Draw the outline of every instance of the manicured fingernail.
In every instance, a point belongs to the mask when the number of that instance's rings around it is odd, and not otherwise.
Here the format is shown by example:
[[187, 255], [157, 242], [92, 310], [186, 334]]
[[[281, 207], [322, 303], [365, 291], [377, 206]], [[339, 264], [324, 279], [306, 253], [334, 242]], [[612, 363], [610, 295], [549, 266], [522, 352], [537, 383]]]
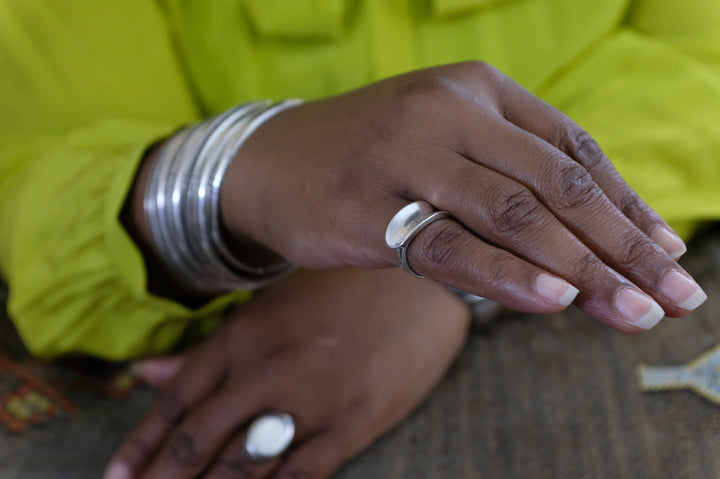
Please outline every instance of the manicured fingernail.
[[565, 306], [570, 305], [578, 294], [579, 290], [567, 282], [559, 278], [541, 272], [537, 277], [535, 285], [536, 292], [544, 298], [551, 302]]
[[629, 323], [639, 328], [647, 330], [655, 326], [664, 316], [664, 311], [651, 297], [637, 290], [627, 287], [623, 287], [617, 293], [615, 297], [615, 307], [624, 319]]
[[665, 273], [661, 281], [660, 288], [661, 292], [674, 304], [682, 309], [693, 310], [706, 301], [707, 295], [694, 280], [677, 270], [672, 269]]
[[685, 244], [679, 236], [667, 228], [661, 225], [657, 225], [652, 232], [650, 236], [652, 240], [666, 251], [673, 259], [677, 259], [687, 252], [687, 248]]
[[112, 463], [105, 472], [103, 479], [131, 479], [131, 474], [129, 468], [123, 463]]

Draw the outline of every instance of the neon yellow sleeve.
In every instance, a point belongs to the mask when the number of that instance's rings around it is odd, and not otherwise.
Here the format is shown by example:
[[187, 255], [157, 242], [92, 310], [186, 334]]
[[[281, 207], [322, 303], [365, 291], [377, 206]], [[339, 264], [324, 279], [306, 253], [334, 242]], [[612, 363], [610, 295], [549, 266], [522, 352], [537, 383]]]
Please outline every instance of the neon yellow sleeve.
[[717, 186], [720, 175], [720, 40], [720, 4], [714, 0], [700, 0], [692, 2], [675, 2], [671, 0], [640, 0], [631, 8], [627, 25], [604, 39], [575, 61], [539, 93], [582, 125], [596, 138], [622, 175], [636, 191], [684, 236], [689, 236], [699, 221], [720, 219], [720, 190]]
[[201, 311], [191, 311], [167, 299], [150, 296], [146, 291], [143, 259], [120, 223], [118, 216], [146, 147], [196, 116], [194, 105], [172, 51], [161, 15], [152, 2], [130, 1], [116, 3], [111, 10], [101, 3], [76, 0], [57, 2], [0, 0], [0, 153], [0, 268], [10, 288], [9, 312], [27, 346], [36, 355], [48, 357], [72, 351], [114, 359], [160, 352], [171, 347], [186, 329], [190, 318], [210, 317], [232, 298], [221, 298]]

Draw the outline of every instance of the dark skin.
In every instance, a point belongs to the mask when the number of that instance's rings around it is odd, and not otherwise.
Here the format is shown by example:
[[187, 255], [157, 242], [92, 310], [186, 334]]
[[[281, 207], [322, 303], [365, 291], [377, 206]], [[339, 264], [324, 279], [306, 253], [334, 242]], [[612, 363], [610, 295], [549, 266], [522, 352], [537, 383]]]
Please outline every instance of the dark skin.
[[[567, 307], [562, 295], [572, 288], [580, 290], [574, 303], [594, 318], [624, 332], [636, 333], [652, 327], [663, 315], [682, 317], [698, 306], [704, 293], [675, 259], [686, 250], [682, 242], [662, 218], [642, 201], [620, 176], [594, 140], [568, 117], [544, 102], [486, 63], [470, 62], [421, 70], [389, 79], [340, 96], [312, 102], [280, 113], [260, 127], [245, 143], [229, 167], [221, 190], [220, 209], [229, 240], [238, 250], [278, 254], [305, 268], [322, 269], [351, 266], [369, 268], [397, 266], [396, 254], [384, 242], [385, 228], [392, 216], [408, 202], [423, 199], [456, 218], [437, 221], [423, 230], [408, 248], [409, 262], [415, 271], [438, 282], [494, 300], [513, 309], [533, 313], [553, 313]], [[142, 186], [133, 193], [128, 223], [154, 264], [152, 243], [142, 221]], [[158, 283], [170, 282], [177, 296], [177, 283], [168, 272], [161, 272]]]
[[[436, 384], [464, 342], [470, 318], [465, 306], [438, 284], [413, 278], [399, 270], [337, 270], [329, 272], [302, 272], [260, 294], [231, 314], [226, 323], [210, 338], [187, 353], [182, 359], [146, 363], [145, 374], [164, 387], [152, 409], [115, 455], [112, 463], [124, 465], [132, 478], [292, 478], [325, 479], [342, 464], [406, 416]], [[246, 426], [255, 416], [272, 409], [290, 412], [296, 420], [297, 430], [292, 449], [278, 459], [261, 462], [250, 460], [243, 449]]]
[[[411, 72], [340, 96], [312, 102], [280, 113], [260, 127], [239, 150], [222, 183], [220, 206], [227, 238], [241, 256], [272, 260], [278, 255], [307, 268], [326, 269], [345, 267], [379, 268], [398, 265], [395, 253], [383, 243], [386, 224], [399, 209], [411, 201], [425, 200], [453, 216], [426, 227], [409, 246], [408, 259], [414, 270], [439, 283], [483, 296], [520, 311], [549, 314], [564, 309], [571, 301], [594, 318], [623, 332], [636, 333], [653, 327], [663, 315], [684, 316], [704, 301], [704, 292], [675, 261], [686, 249], [667, 223], [633, 192], [590, 136], [570, 119], [485, 63], [471, 62]], [[455, 324], [466, 324], [466, 316], [456, 299], [435, 283], [414, 281], [398, 270], [371, 273], [325, 273], [281, 283], [236, 312], [220, 333], [191, 353], [191, 358], [166, 387], [152, 411], [114, 457], [112, 479], [135, 477], [233, 477], [223, 464], [242, 461], [242, 427], [265, 408], [289, 410], [300, 424], [299, 449], [285, 458], [252, 468], [244, 477], [326, 477], [341, 463], [404, 416], [437, 379], [461, 342]], [[140, 171], [126, 211], [125, 222], [147, 258], [153, 291], [194, 305], [208, 298], [187, 290], [157, 258], [143, 220], [142, 198], [152, 152]], [[336, 338], [358, 346], [338, 349], [318, 347], [315, 341], [329, 329]], [[357, 412], [348, 398], [364, 396], [373, 407]], [[325, 427], [333, 434], [303, 446], [303, 441]], [[406, 376], [416, 363], [425, 365], [425, 374]], [[242, 407], [218, 418], [238, 396]], [[417, 329], [420, 316], [433, 327]], [[439, 334], [453, 337], [437, 344]]]
[[546, 291], [543, 273], [581, 290], [574, 303], [592, 317], [624, 332], [639, 332], [651, 326], [647, 313], [683, 317], [698, 304], [683, 304], [699, 288], [673, 258], [682, 250], [682, 241], [663, 242], [671, 227], [633, 192], [590, 136], [568, 117], [536, 97], [492, 67], [477, 61], [421, 70], [385, 80], [340, 96], [313, 102], [283, 112], [262, 126], [243, 146], [228, 171], [220, 205], [230, 233], [255, 240], [303, 267], [311, 268], [396, 266], [397, 258], [383, 240], [386, 226], [395, 213], [412, 200], [425, 200], [456, 217], [435, 222], [420, 233], [407, 251], [413, 270], [440, 283], [483, 296], [523, 312], [550, 313], [564, 309], [560, 289]]

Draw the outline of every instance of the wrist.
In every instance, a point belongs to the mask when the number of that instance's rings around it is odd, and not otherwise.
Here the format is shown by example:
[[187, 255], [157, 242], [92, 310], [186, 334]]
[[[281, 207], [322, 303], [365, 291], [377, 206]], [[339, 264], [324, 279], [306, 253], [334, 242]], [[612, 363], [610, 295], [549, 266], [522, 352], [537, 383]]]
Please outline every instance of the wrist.
[[141, 253], [145, 266], [147, 281], [147, 289], [150, 293], [177, 301], [189, 307], [198, 307], [210, 299], [207, 295], [190, 288], [165, 264], [155, 246], [146, 219], [144, 204], [145, 193], [154, 161], [165, 140], [151, 146], [145, 153], [137, 170], [134, 181], [120, 215], [121, 223]]
[[235, 289], [256, 289], [278, 279], [291, 271], [293, 266], [259, 243], [250, 235], [227, 223], [228, 212], [234, 209], [223, 208], [221, 188], [226, 182], [227, 169], [242, 144], [255, 129], [274, 114], [297, 103], [253, 102], [236, 107], [216, 117], [182, 130], [165, 142], [154, 161], [144, 196], [144, 211], [152, 242], [165, 264], [194, 289], [214, 294]]
[[286, 261], [283, 257], [261, 243], [252, 239], [250, 235], [236, 227], [233, 231], [226, 224], [222, 199], [221, 195], [220, 206], [221, 216], [221, 234], [231, 254], [240, 261], [253, 268], [267, 269]]

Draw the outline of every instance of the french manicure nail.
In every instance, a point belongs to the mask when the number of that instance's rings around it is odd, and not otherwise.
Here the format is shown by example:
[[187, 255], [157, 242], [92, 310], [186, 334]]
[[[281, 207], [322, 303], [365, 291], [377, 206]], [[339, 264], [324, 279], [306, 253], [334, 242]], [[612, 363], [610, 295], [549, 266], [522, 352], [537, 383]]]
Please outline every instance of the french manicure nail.
[[564, 280], [541, 272], [537, 277], [535, 285], [536, 292], [541, 296], [551, 302], [565, 306], [570, 305], [578, 294], [579, 290]]
[[673, 259], [677, 259], [687, 252], [687, 248], [685, 244], [679, 236], [667, 228], [661, 225], [657, 225], [653, 230], [650, 236], [652, 240], [666, 251]]
[[115, 463], [111, 464], [105, 472], [103, 479], [131, 479], [131, 474], [129, 468], [123, 463]]
[[665, 273], [661, 280], [660, 291], [674, 304], [679, 307], [686, 310], [693, 310], [706, 301], [707, 295], [694, 280], [677, 270], [672, 269]]
[[655, 326], [664, 316], [664, 311], [651, 297], [635, 289], [628, 287], [623, 287], [616, 293], [615, 300], [615, 307], [624, 319], [629, 323], [641, 329], [648, 330]]

